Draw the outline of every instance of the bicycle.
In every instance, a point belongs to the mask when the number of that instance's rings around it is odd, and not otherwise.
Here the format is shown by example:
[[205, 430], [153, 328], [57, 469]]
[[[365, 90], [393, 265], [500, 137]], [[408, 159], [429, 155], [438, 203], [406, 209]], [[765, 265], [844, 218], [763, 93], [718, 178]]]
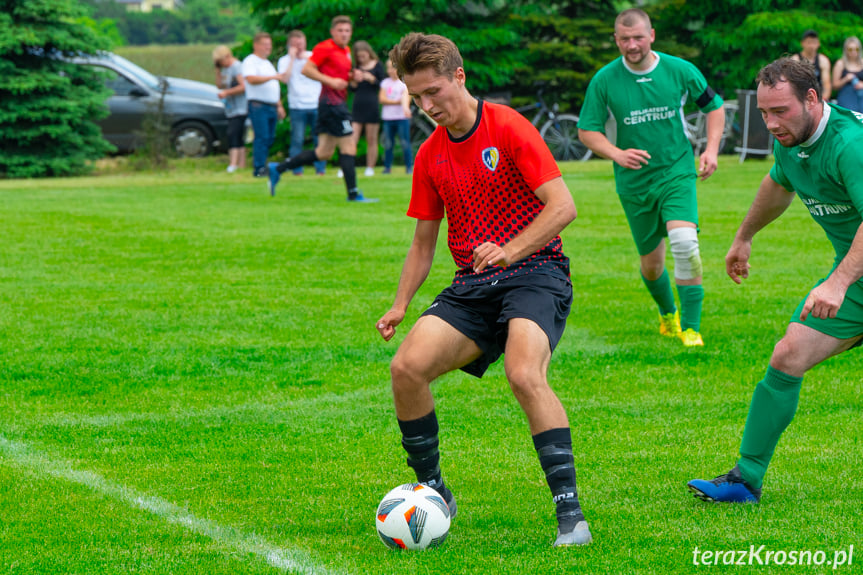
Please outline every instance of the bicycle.
[[[684, 120], [684, 128], [688, 139], [693, 147], [694, 156], [699, 156], [703, 151], [706, 146], [707, 140], [706, 116], [701, 110], [685, 115]], [[738, 102], [734, 100], [724, 102], [725, 122], [719, 148], [720, 154], [725, 147], [727, 138], [735, 131], [735, 120], [738, 109]]]
[[[535, 110], [531, 123], [539, 129], [540, 135], [557, 161], [587, 161], [592, 155], [592, 151], [578, 139], [578, 116], [571, 114], [558, 114], [559, 106], [556, 102], [550, 108], [542, 97], [544, 88], [540, 87], [537, 92], [537, 101], [514, 109], [527, 117], [530, 111]], [[546, 119], [544, 123], [540, 124], [543, 119]]]
[[[531, 110], [536, 111], [531, 120], [532, 124], [540, 130], [540, 135], [547, 145], [557, 161], [586, 160], [592, 156], [591, 150], [578, 140], [578, 117], [572, 114], [558, 114], [559, 105], [555, 102], [550, 109], [542, 97], [543, 89], [537, 91], [537, 102], [514, 109], [524, 115]], [[412, 103], [411, 133], [411, 145], [415, 156], [420, 146], [431, 134], [438, 125], [426, 114]], [[543, 119], [546, 119], [544, 123], [540, 124]]]

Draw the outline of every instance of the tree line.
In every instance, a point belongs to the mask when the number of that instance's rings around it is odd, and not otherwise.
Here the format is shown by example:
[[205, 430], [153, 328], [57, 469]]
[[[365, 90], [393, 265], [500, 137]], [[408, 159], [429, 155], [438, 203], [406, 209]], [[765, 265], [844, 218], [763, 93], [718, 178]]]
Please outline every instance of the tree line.
[[[382, 58], [404, 34], [413, 31], [446, 35], [458, 45], [466, 62], [470, 90], [476, 94], [507, 91], [516, 105], [534, 97], [538, 84], [543, 84], [547, 100], [559, 102], [563, 111], [579, 111], [589, 81], [598, 69], [619, 55], [613, 39], [613, 21], [618, 10], [630, 4], [624, 0], [338, 0], [186, 0], [180, 11], [149, 16], [152, 31], [145, 33], [150, 42], [202, 41], [209, 43], [237, 43], [235, 52], [241, 56], [250, 51], [250, 38], [258, 27], [274, 34], [277, 50], [290, 29], [303, 29], [312, 43], [328, 38], [330, 18], [340, 12], [354, 18], [354, 40], [367, 40]], [[123, 7], [110, 0], [0, 0], [0, 69], [6, 79], [0, 92], [0, 177], [73, 174], [86, 169], [88, 160], [100, 157], [108, 150], [91, 120], [104, 114], [105, 89], [84, 71], [34, 55], [55, 50], [66, 54], [110, 48], [112, 42], [129, 41], [127, 24], [145, 16], [110, 11]], [[653, 48], [691, 60], [703, 71], [711, 85], [726, 98], [734, 98], [736, 89], [754, 87], [753, 78], [762, 65], [782, 55], [796, 52], [804, 29], [818, 30], [824, 52], [834, 62], [846, 37], [863, 33], [863, 18], [859, 14], [859, 0], [655, 0], [643, 6], [651, 16], [658, 36]], [[172, 35], [170, 20], [175, 18], [185, 26], [183, 35]]]

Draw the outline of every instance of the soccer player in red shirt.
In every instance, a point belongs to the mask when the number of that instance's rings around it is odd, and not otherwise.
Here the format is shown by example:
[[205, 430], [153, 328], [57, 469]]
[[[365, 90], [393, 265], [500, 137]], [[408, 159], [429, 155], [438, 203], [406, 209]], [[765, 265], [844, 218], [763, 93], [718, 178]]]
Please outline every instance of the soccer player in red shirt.
[[417, 154], [408, 215], [417, 219], [414, 238], [406, 258], [393, 305], [375, 325], [386, 342], [404, 319], [409, 303], [429, 273], [442, 218], [447, 217], [449, 247], [458, 269], [452, 283], [419, 318], [402, 343], [390, 365], [396, 413], [409, 466], [413, 468], [419, 481], [438, 490], [456, 515], [455, 498], [441, 477], [437, 419], [430, 384], [440, 375], [458, 369], [479, 377], [503, 352], [506, 377], [527, 418], [536, 450], [557, 507], [558, 532], [555, 547], [590, 543], [592, 537], [578, 501], [571, 434], [566, 412], [546, 380], [551, 355], [563, 332], [572, 301], [569, 261], [563, 252], [559, 232], [576, 217], [576, 207], [551, 154], [531, 123], [511, 108], [477, 100], [467, 90], [462, 58], [455, 44], [442, 36], [408, 33], [389, 55], [416, 104], [439, 124]]
[[271, 195], [275, 195], [275, 189], [283, 172], [330, 159], [338, 146], [339, 152], [339, 162], [344, 175], [348, 201], [358, 202], [377, 201], [364, 198], [362, 192], [357, 188], [355, 167], [356, 145], [352, 137], [351, 114], [346, 105], [347, 89], [352, 72], [351, 52], [348, 46], [352, 33], [352, 22], [349, 16], [335, 16], [331, 23], [331, 38], [316, 45], [302, 71], [304, 75], [322, 84], [317, 120], [318, 144], [315, 150], [307, 150], [280, 163], [269, 163], [269, 190]]

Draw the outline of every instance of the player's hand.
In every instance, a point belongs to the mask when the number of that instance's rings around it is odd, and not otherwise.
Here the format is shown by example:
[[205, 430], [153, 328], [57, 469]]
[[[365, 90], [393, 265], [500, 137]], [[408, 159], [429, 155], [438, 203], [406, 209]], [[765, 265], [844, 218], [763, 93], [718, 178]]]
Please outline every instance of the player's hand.
[[649, 160], [651, 157], [647, 150], [631, 149], [622, 150], [614, 160], [620, 165], [625, 168], [635, 170], [641, 169], [642, 165], [647, 165]]
[[808, 296], [805, 302], [799, 320], [804, 321], [810, 313], [814, 317], [822, 319], [835, 318], [839, 309], [843, 303], [847, 289], [838, 282], [832, 280], [832, 278], [829, 278], [811, 291]]
[[403, 320], [405, 316], [405, 312], [394, 309], [390, 309], [376, 324], [376, 327], [382, 337], [385, 341], [389, 341], [395, 335], [396, 329], [395, 329]]
[[718, 164], [717, 156], [715, 154], [704, 152], [700, 156], [698, 175], [702, 181], [706, 180], [708, 178], [716, 171]]
[[503, 248], [491, 242], [485, 242], [473, 250], [473, 268], [476, 273], [483, 271], [486, 267], [498, 265], [505, 266], [509, 264], [508, 256]]
[[735, 240], [728, 252], [725, 259], [726, 265], [726, 271], [728, 275], [735, 283], [740, 284], [742, 279], [748, 278], [749, 271], [750, 267], [749, 260], [751, 252], [751, 242], [746, 242]]

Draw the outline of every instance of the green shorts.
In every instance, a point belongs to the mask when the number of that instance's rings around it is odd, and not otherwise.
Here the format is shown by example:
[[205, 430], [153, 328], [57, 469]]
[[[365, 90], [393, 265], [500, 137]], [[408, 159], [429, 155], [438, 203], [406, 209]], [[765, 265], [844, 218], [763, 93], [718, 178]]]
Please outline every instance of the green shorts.
[[649, 189], [633, 194], [619, 195], [631, 232], [640, 256], [648, 255], [655, 250], [667, 233], [666, 222], [673, 220], [680, 220], [698, 224], [697, 201], [695, 182], [696, 178], [695, 174], [687, 174], [658, 184]]
[[[791, 323], [799, 323], [825, 334], [840, 339], [848, 339], [863, 334], [863, 286], [859, 280], [851, 285], [846, 293], [846, 297], [838, 311], [836, 318], [821, 319], [808, 315], [805, 321], [800, 321], [800, 317], [806, 298], [801, 301], [791, 318]], [[828, 278], [821, 278], [812, 289], [824, 282]], [[857, 345], [863, 343], [862, 339]]]

